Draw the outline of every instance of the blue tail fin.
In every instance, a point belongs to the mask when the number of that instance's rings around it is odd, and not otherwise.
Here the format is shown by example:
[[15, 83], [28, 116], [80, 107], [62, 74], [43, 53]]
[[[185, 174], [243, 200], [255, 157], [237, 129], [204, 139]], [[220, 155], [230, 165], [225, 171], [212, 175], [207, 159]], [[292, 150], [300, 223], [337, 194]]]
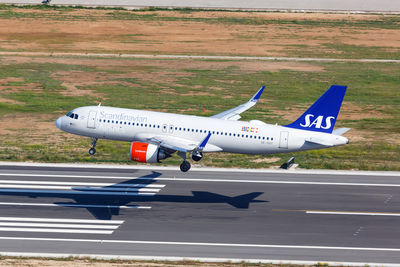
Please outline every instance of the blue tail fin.
[[319, 132], [332, 133], [347, 87], [346, 86], [332, 85], [311, 107], [294, 122], [290, 124], [285, 126], [292, 128]]

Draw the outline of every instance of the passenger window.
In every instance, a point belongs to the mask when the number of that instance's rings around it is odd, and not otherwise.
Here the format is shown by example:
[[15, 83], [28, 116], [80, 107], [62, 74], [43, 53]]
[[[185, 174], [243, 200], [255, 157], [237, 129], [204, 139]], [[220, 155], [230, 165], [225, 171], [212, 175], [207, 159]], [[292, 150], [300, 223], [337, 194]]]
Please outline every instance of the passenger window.
[[159, 124], [157, 127], [158, 128], [160, 128]]
[[265, 137], [263, 137], [263, 140], [265, 140]]
[[271, 136], [271, 141], [273, 141], [273, 138]]
[[132, 123], [128, 122], [128, 126], [129, 125]]
[[124, 123], [122, 122], [121, 120], [120, 124]]
[[229, 133], [229, 136], [231, 136], [231, 133]]

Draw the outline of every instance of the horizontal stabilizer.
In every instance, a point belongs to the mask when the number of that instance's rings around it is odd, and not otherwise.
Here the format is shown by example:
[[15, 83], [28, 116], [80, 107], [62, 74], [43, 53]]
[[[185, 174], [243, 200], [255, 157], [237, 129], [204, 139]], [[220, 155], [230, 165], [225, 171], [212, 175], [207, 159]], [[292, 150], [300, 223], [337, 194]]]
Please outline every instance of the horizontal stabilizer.
[[310, 137], [305, 140], [305, 141], [311, 143], [325, 146], [329, 147], [334, 145], [333, 144], [322, 139], [313, 137]]
[[352, 128], [339, 128], [334, 130], [333, 130], [332, 134], [341, 136], [342, 135], [344, 134]]

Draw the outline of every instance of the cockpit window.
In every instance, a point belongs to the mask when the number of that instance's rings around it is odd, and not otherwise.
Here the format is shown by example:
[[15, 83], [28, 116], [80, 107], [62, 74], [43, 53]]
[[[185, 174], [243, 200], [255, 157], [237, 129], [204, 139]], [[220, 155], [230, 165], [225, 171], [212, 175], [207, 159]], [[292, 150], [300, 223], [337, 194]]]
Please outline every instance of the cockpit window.
[[68, 112], [66, 115], [66, 116], [71, 118], [74, 119], [78, 119], [78, 114], [76, 114], [71, 111], [72, 112]]

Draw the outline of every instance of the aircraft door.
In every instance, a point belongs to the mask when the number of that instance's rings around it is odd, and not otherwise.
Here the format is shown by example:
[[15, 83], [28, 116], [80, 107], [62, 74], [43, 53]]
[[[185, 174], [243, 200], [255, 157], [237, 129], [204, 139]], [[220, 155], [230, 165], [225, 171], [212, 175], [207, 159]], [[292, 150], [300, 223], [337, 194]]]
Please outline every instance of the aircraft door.
[[283, 131], [281, 132], [280, 133], [280, 137], [279, 148], [282, 148], [287, 149], [288, 147], [288, 133], [287, 131]]
[[89, 114], [88, 119], [87, 128], [96, 128], [96, 124], [95, 126], [96, 121], [97, 111], [90, 111]]

